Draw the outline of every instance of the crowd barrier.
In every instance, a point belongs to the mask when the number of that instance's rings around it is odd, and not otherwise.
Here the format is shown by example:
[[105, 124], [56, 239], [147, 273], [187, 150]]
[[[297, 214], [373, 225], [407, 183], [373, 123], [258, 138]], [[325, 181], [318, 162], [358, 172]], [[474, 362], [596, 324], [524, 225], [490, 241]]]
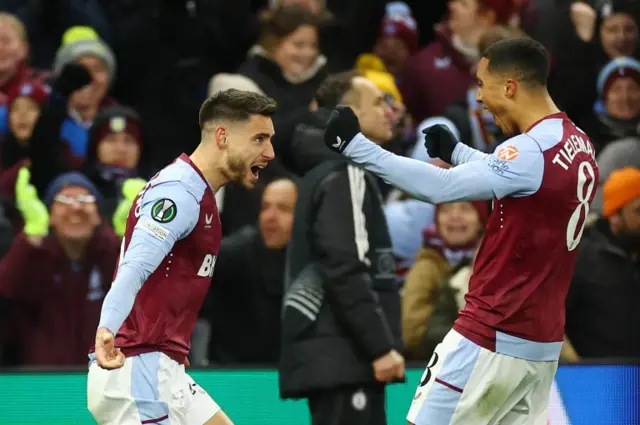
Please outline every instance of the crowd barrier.
[[[640, 365], [561, 365], [558, 371], [549, 406], [549, 425], [640, 425]], [[86, 407], [86, 372], [61, 373], [52, 371], [42, 372], [27, 372], [22, 371], [0, 373], [0, 425], [95, 425]], [[188, 372], [200, 385], [204, 387], [238, 425], [306, 425], [310, 423], [306, 404], [302, 401], [281, 401], [278, 396], [277, 372], [270, 370], [226, 369], [194, 369]], [[406, 425], [405, 415], [414, 394], [416, 384], [422, 375], [422, 369], [410, 368], [407, 375], [407, 383], [394, 385], [388, 388], [387, 409], [388, 425]]]

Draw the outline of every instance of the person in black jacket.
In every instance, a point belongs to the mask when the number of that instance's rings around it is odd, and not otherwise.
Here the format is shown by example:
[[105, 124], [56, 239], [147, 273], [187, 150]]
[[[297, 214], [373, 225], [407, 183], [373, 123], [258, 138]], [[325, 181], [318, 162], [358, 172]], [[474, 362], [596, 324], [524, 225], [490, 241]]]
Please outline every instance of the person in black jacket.
[[316, 97], [319, 107], [309, 121], [298, 126], [294, 134], [291, 152], [298, 171], [303, 174], [287, 258], [282, 326], [282, 342], [280, 362], [280, 393], [282, 398], [308, 398], [313, 425], [386, 425], [384, 384], [404, 379], [404, 359], [401, 355], [400, 314], [400, 294], [395, 278], [395, 266], [380, 195], [375, 178], [361, 168], [332, 152], [323, 143], [323, 129], [331, 109], [340, 103], [351, 105], [358, 116], [364, 133], [375, 141], [386, 142], [392, 136], [388, 105], [384, 101], [383, 94], [369, 81], [352, 71], [331, 76], [320, 88]]

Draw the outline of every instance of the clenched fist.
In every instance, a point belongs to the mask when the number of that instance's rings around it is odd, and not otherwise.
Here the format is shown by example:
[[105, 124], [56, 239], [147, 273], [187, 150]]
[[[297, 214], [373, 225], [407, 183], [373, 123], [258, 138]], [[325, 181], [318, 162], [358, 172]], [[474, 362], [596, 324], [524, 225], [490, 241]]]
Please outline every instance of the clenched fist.
[[380, 382], [390, 382], [396, 378], [401, 379], [405, 377], [405, 364], [403, 356], [395, 350], [391, 350], [390, 352], [374, 361], [373, 366], [375, 378]]
[[327, 124], [324, 135], [325, 144], [332, 150], [342, 153], [348, 144], [360, 131], [359, 121], [352, 109], [346, 106], [337, 106], [335, 110], [331, 112]]

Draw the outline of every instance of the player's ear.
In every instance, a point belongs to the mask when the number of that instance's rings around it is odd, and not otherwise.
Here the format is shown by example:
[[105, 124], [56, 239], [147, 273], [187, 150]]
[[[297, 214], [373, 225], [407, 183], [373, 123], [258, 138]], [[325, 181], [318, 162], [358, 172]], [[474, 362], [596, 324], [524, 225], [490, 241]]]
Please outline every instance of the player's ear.
[[512, 79], [508, 79], [505, 81], [504, 88], [504, 93], [506, 97], [511, 99], [515, 97], [517, 91], [518, 85], [517, 81], [516, 81]]
[[217, 146], [221, 149], [225, 149], [227, 145], [228, 130], [226, 127], [222, 126], [216, 126], [214, 132], [214, 140]]

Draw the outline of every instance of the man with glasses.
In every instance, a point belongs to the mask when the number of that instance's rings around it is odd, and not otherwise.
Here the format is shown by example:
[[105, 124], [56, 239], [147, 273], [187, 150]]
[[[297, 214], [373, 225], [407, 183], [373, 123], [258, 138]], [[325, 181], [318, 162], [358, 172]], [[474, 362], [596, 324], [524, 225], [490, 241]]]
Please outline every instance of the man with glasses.
[[42, 203], [30, 181], [30, 172], [26, 167], [19, 171], [16, 187], [16, 204], [24, 223], [23, 231], [15, 237], [10, 249], [0, 262], [0, 297], [7, 301], [11, 309], [7, 329], [12, 337], [11, 343], [17, 348], [17, 362], [21, 365], [53, 366], [86, 364], [86, 349], [93, 343], [103, 298], [109, 288], [118, 256], [120, 240], [109, 226], [103, 226], [98, 210], [102, 199], [94, 185], [82, 174], [75, 172], [63, 174], [50, 183]]

